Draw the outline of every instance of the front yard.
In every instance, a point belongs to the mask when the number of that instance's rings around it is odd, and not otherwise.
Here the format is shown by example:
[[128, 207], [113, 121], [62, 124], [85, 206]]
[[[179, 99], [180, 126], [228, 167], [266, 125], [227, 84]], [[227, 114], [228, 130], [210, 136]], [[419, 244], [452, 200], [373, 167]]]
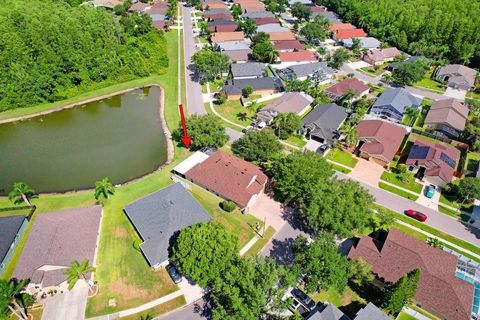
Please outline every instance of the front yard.
[[425, 73], [425, 74], [422, 80], [421, 80], [413, 85], [415, 87], [429, 90], [434, 92], [443, 94], [445, 91], [443, 84], [439, 82], [432, 78], [433, 69], [432, 69]]
[[358, 161], [352, 154], [347, 151], [342, 150], [338, 148], [334, 148], [336, 149], [332, 149], [327, 155], [326, 158], [332, 161], [342, 164], [351, 168], [354, 168], [358, 162]]
[[364, 73], [371, 76], [376, 77], [380, 76], [386, 71], [386, 67], [389, 65], [384, 65], [373, 67], [374, 66], [360, 68], [359, 70]]
[[[250, 109], [241, 105], [239, 98], [234, 100], [226, 100], [222, 105], [214, 104], [213, 106], [218, 113], [223, 117], [241, 126], [245, 127], [251, 124], [254, 119], [256, 112], [261, 108], [265, 106], [276, 99], [267, 100], [257, 104], [255, 110]], [[259, 96], [255, 97], [259, 99]], [[235, 129], [238, 130], [238, 128]]]
[[418, 196], [416, 196], [412, 194], [411, 193], [397, 188], [386, 184], [382, 182], [379, 182], [378, 185], [380, 188], [410, 200], [415, 201], [418, 199]]
[[[422, 184], [415, 182], [415, 178], [412, 178], [408, 181], [403, 181], [401, 176], [398, 174], [394, 172], [384, 172], [381, 176], [381, 180], [383, 180], [390, 183], [400, 187], [411, 191], [418, 194], [421, 192], [423, 187]], [[395, 170], [397, 169], [392, 169]]]

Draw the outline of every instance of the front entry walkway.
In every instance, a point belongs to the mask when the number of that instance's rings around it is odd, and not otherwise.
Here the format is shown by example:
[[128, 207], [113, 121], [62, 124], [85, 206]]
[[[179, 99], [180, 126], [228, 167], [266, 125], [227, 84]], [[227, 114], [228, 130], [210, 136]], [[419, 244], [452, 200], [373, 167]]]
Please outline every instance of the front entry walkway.
[[374, 186], [378, 186], [378, 183], [382, 174], [385, 170], [382, 166], [372, 161], [368, 161], [362, 158], [357, 157], [358, 161], [357, 165], [355, 167], [348, 176], [350, 176], [355, 179]]

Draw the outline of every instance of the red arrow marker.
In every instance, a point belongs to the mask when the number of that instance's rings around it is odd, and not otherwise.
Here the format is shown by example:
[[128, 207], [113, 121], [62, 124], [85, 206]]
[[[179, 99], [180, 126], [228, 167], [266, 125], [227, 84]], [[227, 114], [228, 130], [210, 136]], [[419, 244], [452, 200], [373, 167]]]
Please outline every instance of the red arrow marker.
[[192, 137], [188, 135], [186, 126], [186, 122], [185, 118], [182, 104], [179, 104], [179, 109], [181, 117], [181, 121], [183, 129], [183, 135], [181, 138], [181, 140], [187, 149], [189, 148]]

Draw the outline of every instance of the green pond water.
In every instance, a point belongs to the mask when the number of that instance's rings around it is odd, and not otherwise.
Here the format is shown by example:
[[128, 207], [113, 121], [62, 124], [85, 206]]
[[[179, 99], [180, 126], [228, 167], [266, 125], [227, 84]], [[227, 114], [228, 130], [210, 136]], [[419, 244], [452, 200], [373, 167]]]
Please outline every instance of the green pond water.
[[0, 124], [0, 194], [5, 194], [9, 192], [13, 183], [17, 181], [22, 181], [28, 184], [38, 192], [60, 192], [93, 188], [95, 181], [107, 177], [115, 184], [123, 183], [151, 172], [167, 161], [166, 139], [160, 119], [160, 88], [154, 87], [136, 90], [99, 101], [14, 123]]

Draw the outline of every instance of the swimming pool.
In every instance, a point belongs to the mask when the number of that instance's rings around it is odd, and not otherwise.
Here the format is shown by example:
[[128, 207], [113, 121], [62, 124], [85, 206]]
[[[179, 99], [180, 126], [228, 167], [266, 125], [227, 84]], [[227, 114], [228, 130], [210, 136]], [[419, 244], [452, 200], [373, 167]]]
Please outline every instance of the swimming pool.
[[473, 314], [478, 315], [480, 314], [480, 282], [475, 280], [461, 272], [457, 271], [455, 274], [457, 277], [470, 283], [474, 284], [475, 287], [473, 300], [472, 311]]

